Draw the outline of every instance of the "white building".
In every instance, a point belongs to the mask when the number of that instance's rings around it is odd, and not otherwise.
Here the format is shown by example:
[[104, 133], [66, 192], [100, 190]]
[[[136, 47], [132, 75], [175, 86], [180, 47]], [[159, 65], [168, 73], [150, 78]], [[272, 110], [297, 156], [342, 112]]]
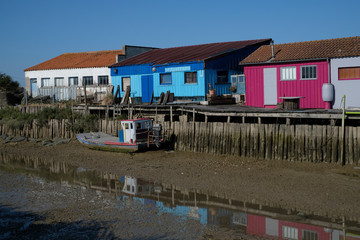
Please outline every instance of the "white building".
[[25, 74], [26, 90], [30, 96], [35, 97], [39, 95], [46, 96], [51, 96], [55, 95], [55, 100], [65, 100], [76, 99], [77, 96], [84, 96], [84, 86], [86, 83], [86, 92], [88, 96], [94, 96], [95, 100], [100, 101], [109, 92], [111, 84], [111, 70], [108, 66], [125, 59], [147, 51], [154, 48], [145, 47], [129, 46], [125, 45], [122, 50], [99, 51], [75, 53], [66, 53], [24, 70]]
[[[334, 86], [335, 90], [335, 100], [333, 108], [342, 108], [341, 103], [343, 95], [345, 95], [345, 103], [347, 108], [351, 108], [353, 107], [360, 108], [360, 96], [359, 92], [360, 88], [360, 57], [348, 57], [346, 58], [339, 58], [331, 59], [331, 82]], [[360, 50], [360, 44], [359, 47]]]

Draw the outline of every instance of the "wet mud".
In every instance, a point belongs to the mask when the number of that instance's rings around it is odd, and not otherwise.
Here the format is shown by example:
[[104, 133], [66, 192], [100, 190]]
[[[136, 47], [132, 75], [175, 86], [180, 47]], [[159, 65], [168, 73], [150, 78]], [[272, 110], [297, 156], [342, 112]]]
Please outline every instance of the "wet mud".
[[[66, 236], [82, 239], [221, 239], [227, 238], [250, 239], [261, 239], [265, 236], [253, 230], [254, 222], [282, 221], [299, 223], [311, 226], [320, 221], [319, 234], [329, 228], [340, 236], [347, 231], [358, 232], [360, 211], [359, 207], [360, 191], [360, 170], [355, 166], [342, 167], [337, 165], [308, 163], [296, 163], [280, 161], [267, 161], [181, 152], [159, 151], [132, 154], [110, 153], [90, 150], [74, 141], [67, 144], [45, 147], [35, 143], [24, 143], [0, 144], [1, 159], [0, 178], [0, 189], [1, 239], [22, 236], [28, 239], [55, 238]], [[141, 187], [140, 192], [132, 193], [132, 186]], [[280, 233], [275, 231], [273, 237], [280, 237]], [[126, 184], [136, 180], [136, 184]], [[148, 187], [149, 192], [143, 192]]]

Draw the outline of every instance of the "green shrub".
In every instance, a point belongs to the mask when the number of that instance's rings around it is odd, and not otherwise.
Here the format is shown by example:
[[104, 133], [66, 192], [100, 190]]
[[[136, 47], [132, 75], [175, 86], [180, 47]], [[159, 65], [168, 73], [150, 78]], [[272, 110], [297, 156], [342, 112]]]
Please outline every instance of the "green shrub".
[[74, 120], [74, 122], [70, 122], [68, 126], [72, 131], [76, 133], [89, 132], [94, 132], [98, 131], [98, 119], [97, 115], [82, 115], [81, 117]]
[[12, 107], [7, 107], [7, 108], [0, 110], [0, 123], [1, 125], [5, 124], [14, 126], [18, 126], [21, 128], [26, 124], [31, 124], [35, 116], [34, 114], [22, 113], [16, 108]]
[[56, 120], [69, 119], [68, 127], [76, 132], [93, 131], [97, 131], [98, 127], [98, 115], [84, 115], [77, 113], [72, 112], [71, 107], [67, 106], [66, 108], [51, 108], [49, 107], [37, 112], [32, 114], [26, 113], [22, 113], [16, 108], [12, 107], [8, 107], [4, 109], [0, 110], [0, 125], [6, 124], [11, 128], [18, 128], [22, 129], [25, 124], [32, 124], [33, 120], [37, 119], [36, 124], [41, 127], [47, 125], [50, 119], [58, 119]]

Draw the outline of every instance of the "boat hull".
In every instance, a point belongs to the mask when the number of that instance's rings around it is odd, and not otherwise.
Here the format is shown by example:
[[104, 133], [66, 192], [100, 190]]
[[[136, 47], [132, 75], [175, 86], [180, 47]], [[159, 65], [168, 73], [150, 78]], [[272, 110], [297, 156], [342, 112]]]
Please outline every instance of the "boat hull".
[[146, 143], [136, 143], [132, 144], [128, 143], [123, 143], [119, 141], [119, 139], [111, 135], [100, 132], [94, 132], [92, 133], [85, 133], [77, 134], [76, 137], [78, 140], [80, 142], [87, 145], [89, 147], [94, 149], [115, 151], [113, 150], [117, 149], [121, 149], [129, 151], [142, 151], [148, 149], [148, 144]]

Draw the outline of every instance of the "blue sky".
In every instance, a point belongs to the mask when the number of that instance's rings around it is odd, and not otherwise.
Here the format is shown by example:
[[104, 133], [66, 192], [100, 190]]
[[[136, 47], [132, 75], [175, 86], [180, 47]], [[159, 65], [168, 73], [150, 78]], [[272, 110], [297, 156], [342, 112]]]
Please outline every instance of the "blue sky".
[[74, 52], [121, 49], [123, 45], [149, 46], [156, 47], [171, 47], [216, 42], [271, 38], [277, 43], [283, 43], [355, 36], [360, 36], [359, 18], [360, 0], [354, 0], [254, 0], [250, 1], [238, 0], [224, 0], [220, 1], [204, 0], [184, 0], [180, 1], [164, 0], [63, 0], [0, 0], [0, 72], [7, 74], [24, 86], [24, 69], [65, 53]]

